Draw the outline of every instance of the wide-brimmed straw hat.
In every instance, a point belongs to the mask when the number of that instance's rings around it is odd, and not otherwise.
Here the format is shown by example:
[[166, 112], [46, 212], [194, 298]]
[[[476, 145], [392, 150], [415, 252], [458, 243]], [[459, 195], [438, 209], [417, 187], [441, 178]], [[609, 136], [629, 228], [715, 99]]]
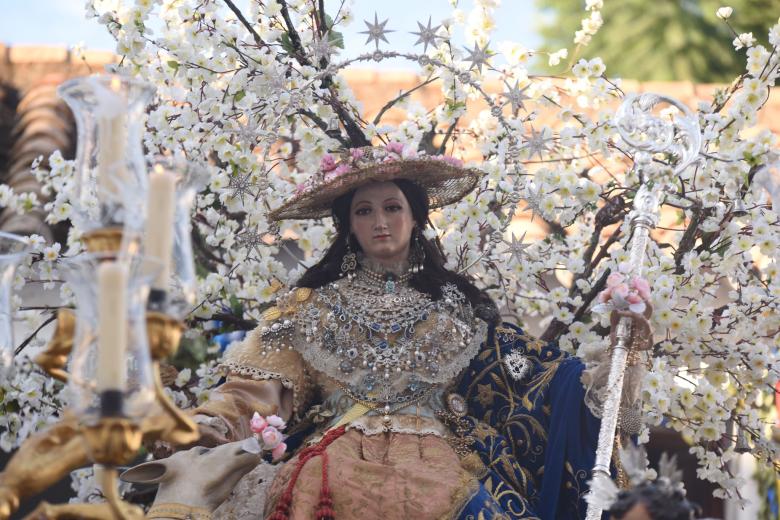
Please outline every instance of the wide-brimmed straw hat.
[[290, 199], [269, 213], [269, 219], [275, 221], [291, 219], [314, 219], [330, 216], [332, 203], [336, 198], [369, 182], [379, 182], [406, 179], [417, 184], [426, 191], [430, 208], [438, 208], [457, 202], [474, 189], [484, 173], [478, 169], [464, 167], [462, 161], [449, 156], [420, 154], [401, 143], [391, 143], [383, 147], [365, 147], [348, 149], [340, 153], [324, 155], [319, 171]]

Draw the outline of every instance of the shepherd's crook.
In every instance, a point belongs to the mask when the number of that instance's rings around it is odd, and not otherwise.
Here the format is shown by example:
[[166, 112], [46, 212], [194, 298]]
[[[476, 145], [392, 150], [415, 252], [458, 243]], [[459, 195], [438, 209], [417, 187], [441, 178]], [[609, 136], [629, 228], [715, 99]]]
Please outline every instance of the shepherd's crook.
[[[630, 222], [632, 234], [629, 267], [630, 276], [641, 276], [650, 232], [657, 224], [662, 193], [670, 188], [672, 179], [697, 159], [701, 145], [701, 136], [697, 118], [689, 109], [674, 99], [656, 94], [629, 95], [617, 111], [615, 124], [622, 138], [634, 152], [634, 168], [639, 176], [640, 186], [634, 199], [633, 209], [627, 218]], [[616, 332], [617, 342], [613, 350], [607, 385], [607, 395], [603, 408], [591, 488], [602, 485], [603, 479], [611, 479], [610, 468], [629, 345], [627, 341], [630, 336], [631, 319], [624, 317], [618, 323]], [[600, 520], [602, 512], [602, 505], [589, 501], [586, 520]], [[662, 102], [678, 109], [654, 114], [653, 109]], [[664, 175], [664, 163], [669, 164]]]

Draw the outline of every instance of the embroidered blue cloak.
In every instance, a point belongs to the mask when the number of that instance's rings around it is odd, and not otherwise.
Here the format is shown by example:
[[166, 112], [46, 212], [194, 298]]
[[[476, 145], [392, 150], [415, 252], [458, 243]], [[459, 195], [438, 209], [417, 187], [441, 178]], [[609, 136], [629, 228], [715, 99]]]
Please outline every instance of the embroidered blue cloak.
[[[490, 326], [486, 341], [457, 384], [456, 391], [467, 400], [468, 415], [462, 419], [462, 434], [473, 442], [472, 446], [488, 469], [481, 479], [480, 489], [461, 513], [461, 520], [516, 519], [569, 520], [584, 518], [587, 508], [584, 498], [594, 462], [600, 422], [585, 405], [583, 388], [580, 379], [584, 366], [580, 359], [563, 354], [555, 344], [548, 344], [526, 335], [515, 325]], [[510, 352], [520, 352], [531, 364], [521, 381], [515, 381], [502, 361]]]

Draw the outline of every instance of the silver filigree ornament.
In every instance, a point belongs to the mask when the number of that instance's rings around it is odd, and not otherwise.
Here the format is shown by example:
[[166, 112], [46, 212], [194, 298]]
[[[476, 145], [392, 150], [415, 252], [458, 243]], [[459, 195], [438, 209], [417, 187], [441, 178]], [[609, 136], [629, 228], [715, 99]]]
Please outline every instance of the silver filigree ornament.
[[[678, 175], [697, 161], [701, 150], [702, 138], [697, 116], [685, 105], [673, 98], [653, 93], [641, 93], [627, 96], [616, 112], [614, 124], [624, 142], [635, 151], [635, 155], [640, 158], [646, 158], [658, 154], [665, 154], [670, 157], [673, 168], [673, 176]], [[677, 110], [673, 117], [656, 115], [652, 111], [662, 104], [667, 104]]]
[[389, 18], [384, 20], [383, 22], [379, 22], [377, 13], [375, 13], [374, 23], [364, 20], [368, 30], [366, 31], [361, 31], [361, 34], [368, 34], [366, 44], [370, 44], [373, 40], [375, 47], [378, 51], [380, 40], [389, 43], [386, 37], [386, 33], [395, 32], [394, 30], [386, 29], [385, 27], [389, 20]]
[[508, 355], [503, 358], [504, 365], [512, 378], [516, 381], [520, 382], [526, 377], [531, 367], [531, 362], [520, 350], [512, 350]]

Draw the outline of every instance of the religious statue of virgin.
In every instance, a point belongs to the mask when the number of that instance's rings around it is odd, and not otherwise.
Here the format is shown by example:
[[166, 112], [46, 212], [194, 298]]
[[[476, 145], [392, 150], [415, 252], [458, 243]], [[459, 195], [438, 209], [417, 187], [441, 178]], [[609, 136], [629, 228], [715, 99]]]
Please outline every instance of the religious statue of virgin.
[[[608, 361], [586, 364], [502, 321], [494, 301], [467, 276], [447, 269], [441, 247], [428, 233], [429, 211], [458, 201], [476, 187], [482, 173], [448, 157], [412, 154], [394, 145], [349, 149], [318, 173], [317, 180], [269, 214], [275, 220], [332, 217], [337, 231], [327, 253], [264, 313], [264, 322], [226, 352], [221, 366], [227, 378], [194, 413], [202, 432], [201, 445], [212, 446], [249, 437], [252, 413], [276, 414], [288, 422], [288, 460], [271, 466], [274, 470], [257, 519], [476, 519], [509, 518], [573, 519], [585, 516], [584, 495], [593, 465]], [[637, 385], [641, 363], [629, 367], [619, 423], [623, 434], [635, 433]], [[613, 322], [623, 314], [633, 318], [631, 343], [635, 350], [650, 345], [649, 313], [613, 313]]]

